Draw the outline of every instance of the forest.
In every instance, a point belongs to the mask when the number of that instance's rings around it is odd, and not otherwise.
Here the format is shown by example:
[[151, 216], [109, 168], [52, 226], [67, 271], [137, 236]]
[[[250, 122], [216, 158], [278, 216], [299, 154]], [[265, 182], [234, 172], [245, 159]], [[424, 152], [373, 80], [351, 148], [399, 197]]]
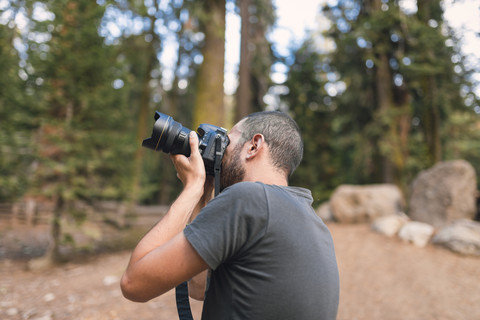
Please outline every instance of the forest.
[[[305, 149], [303, 162], [291, 178], [290, 184], [310, 188], [317, 204], [328, 199], [333, 190], [341, 184], [394, 183], [407, 194], [412, 181], [420, 171], [446, 160], [465, 159], [476, 168], [480, 167], [480, 104], [473, 75], [480, 67], [468, 64], [461, 48], [463, 39], [444, 21], [442, 0], [417, 1], [417, 10], [405, 12], [398, 0], [348, 0], [328, 1], [317, 11], [322, 27], [309, 32], [304, 42], [286, 55], [278, 52], [268, 36], [276, 24], [275, 2], [271, 0], [96, 0], [2, 0], [0, 6], [0, 203], [14, 203], [28, 196], [51, 202], [58, 214], [70, 214], [76, 201], [90, 203], [107, 200], [135, 204], [169, 204], [182, 188], [168, 155], [141, 147], [142, 140], [150, 136], [156, 110], [169, 115], [186, 127], [196, 129], [201, 122], [229, 128], [246, 114], [257, 111], [276, 109], [289, 113], [302, 129]], [[241, 17], [240, 62], [238, 66], [235, 93], [225, 93], [225, 27], [227, 13]], [[285, 70], [285, 80], [280, 82], [271, 75], [276, 70]]]

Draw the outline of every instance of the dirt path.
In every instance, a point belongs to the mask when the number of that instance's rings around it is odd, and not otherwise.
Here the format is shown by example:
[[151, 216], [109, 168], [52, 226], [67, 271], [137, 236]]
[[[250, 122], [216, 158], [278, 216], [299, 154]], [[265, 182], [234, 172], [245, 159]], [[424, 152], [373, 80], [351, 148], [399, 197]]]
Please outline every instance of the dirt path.
[[341, 295], [338, 319], [352, 320], [356, 319], [423, 320], [471, 320], [480, 319], [480, 258], [460, 256], [444, 249], [430, 245], [424, 248], [419, 248], [403, 242], [396, 238], [392, 239], [372, 232], [367, 225], [330, 225], [336, 247], [341, 283]]
[[[480, 259], [460, 256], [438, 247], [417, 248], [411, 245], [373, 233], [366, 225], [342, 225], [330, 224], [335, 243], [341, 282], [341, 295], [338, 320], [413, 319], [425, 320], [434, 319], [445, 320], [480, 319]], [[94, 320], [121, 319], [150, 320], [177, 319], [173, 292], [144, 304], [129, 302], [122, 297], [118, 284], [119, 279], [127, 263], [129, 252], [100, 256], [89, 263], [67, 265], [39, 273], [24, 271], [21, 264], [3, 262], [0, 266], [0, 319], [11, 320], [23, 319], [46, 320]], [[192, 304], [195, 318], [199, 319], [202, 304], [196, 301]]]

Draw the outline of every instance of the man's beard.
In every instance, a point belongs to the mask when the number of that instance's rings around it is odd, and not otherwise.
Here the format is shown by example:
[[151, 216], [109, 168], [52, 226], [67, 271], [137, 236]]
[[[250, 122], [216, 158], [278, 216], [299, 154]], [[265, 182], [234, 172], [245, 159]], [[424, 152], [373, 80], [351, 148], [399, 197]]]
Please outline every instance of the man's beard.
[[242, 181], [245, 175], [245, 170], [242, 166], [240, 160], [240, 155], [243, 145], [238, 144], [234, 149], [229, 162], [225, 162], [222, 168], [220, 183], [220, 191], [221, 191], [230, 186], [234, 184]]

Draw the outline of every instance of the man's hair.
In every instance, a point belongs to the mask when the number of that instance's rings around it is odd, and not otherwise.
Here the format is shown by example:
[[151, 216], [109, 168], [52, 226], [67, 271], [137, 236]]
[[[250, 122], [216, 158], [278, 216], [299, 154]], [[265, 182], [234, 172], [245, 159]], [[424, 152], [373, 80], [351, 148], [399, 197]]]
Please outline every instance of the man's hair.
[[265, 111], [250, 114], [243, 119], [245, 120], [242, 124], [242, 136], [240, 141], [240, 145], [251, 139], [255, 134], [259, 133], [263, 135], [269, 147], [270, 153], [274, 166], [286, 172], [287, 176], [291, 175], [298, 166], [302, 159], [303, 155], [303, 142], [299, 127], [293, 119], [285, 113], [278, 111]]

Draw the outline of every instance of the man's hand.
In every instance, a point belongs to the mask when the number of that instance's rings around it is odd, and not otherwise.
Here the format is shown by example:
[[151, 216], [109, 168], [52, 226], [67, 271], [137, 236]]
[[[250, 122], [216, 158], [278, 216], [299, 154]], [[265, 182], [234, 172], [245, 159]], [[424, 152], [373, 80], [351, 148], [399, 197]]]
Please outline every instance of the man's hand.
[[144, 236], [133, 252], [126, 270], [121, 281], [121, 286], [124, 296], [133, 301], [146, 301], [166, 292], [182, 282], [186, 281], [208, 268], [208, 266], [189, 243], [182, 231], [187, 223], [193, 219], [201, 208], [211, 197], [211, 183], [206, 183], [206, 175], [203, 160], [198, 149], [198, 139], [195, 132], [191, 132], [190, 139], [191, 156], [188, 158], [183, 155], [177, 155], [171, 156], [179, 177], [185, 187], [161, 221]]
[[191, 151], [191, 155], [188, 158], [183, 155], [171, 155], [171, 158], [176, 169], [178, 178], [183, 182], [184, 188], [197, 187], [202, 187], [202, 194], [203, 192], [203, 187], [205, 183], [206, 175], [204, 164], [203, 160], [198, 148], [198, 139], [197, 134], [192, 130], [189, 135], [189, 142]]

